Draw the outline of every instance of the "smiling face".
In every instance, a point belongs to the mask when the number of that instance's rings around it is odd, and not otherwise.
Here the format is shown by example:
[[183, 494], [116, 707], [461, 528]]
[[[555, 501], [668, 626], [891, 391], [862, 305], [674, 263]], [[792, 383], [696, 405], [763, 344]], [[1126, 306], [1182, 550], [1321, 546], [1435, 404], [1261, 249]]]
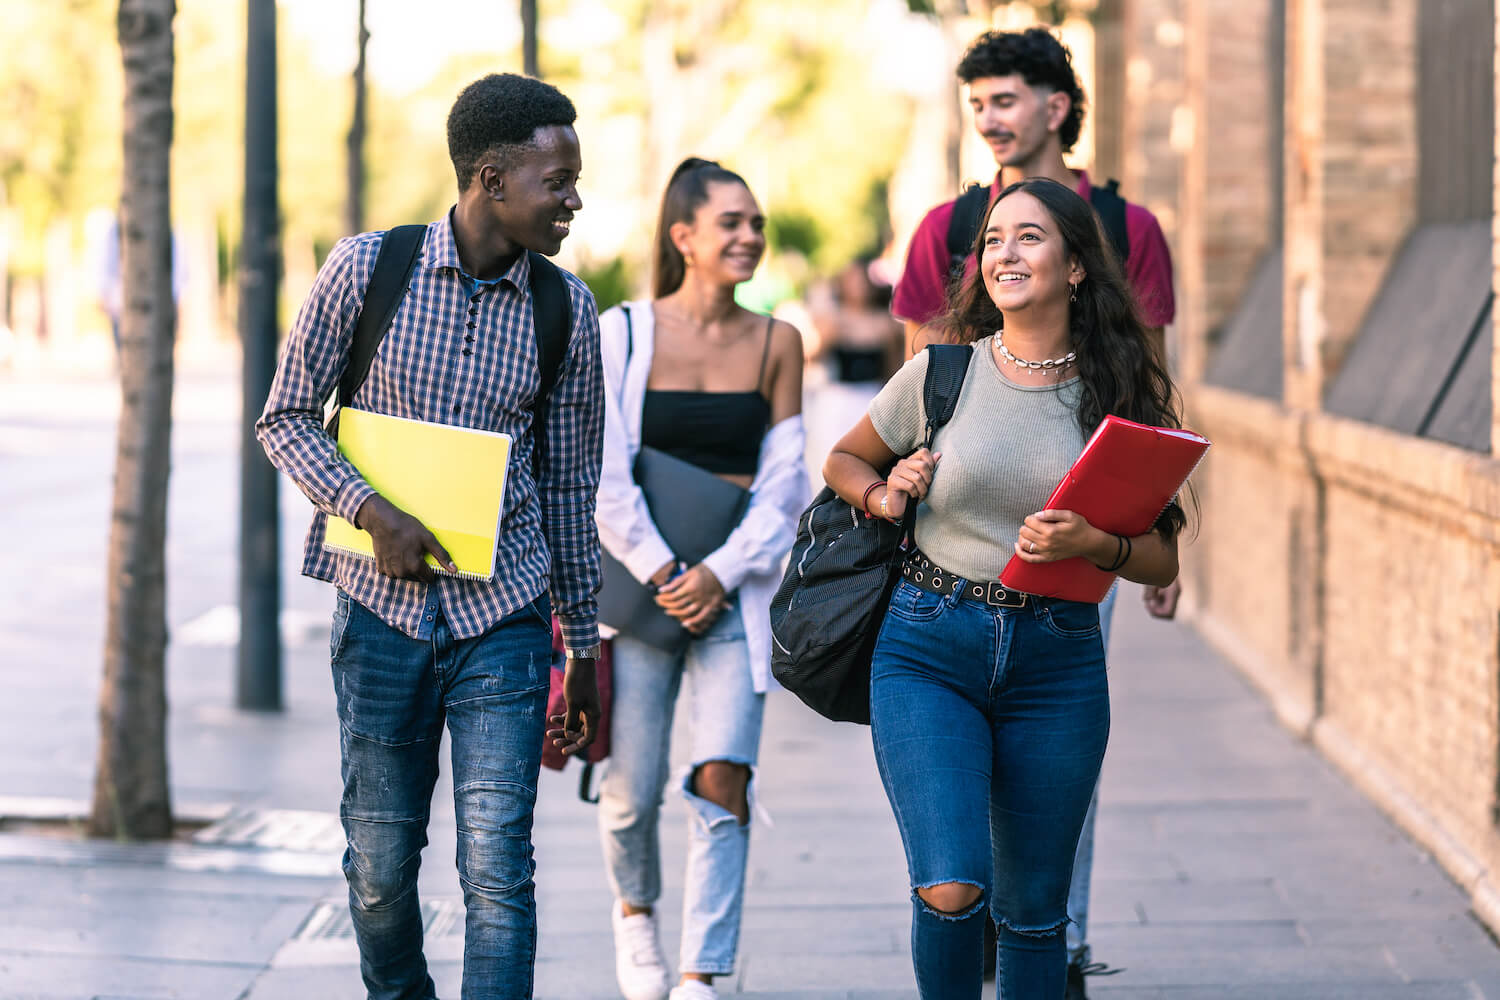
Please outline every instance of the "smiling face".
[[509, 240], [523, 247], [551, 256], [559, 252], [564, 239], [568, 236], [573, 215], [583, 207], [576, 186], [581, 169], [581, 154], [577, 134], [571, 126], [553, 125], [537, 128], [531, 144], [518, 148], [503, 171], [487, 164], [480, 172], [479, 179], [490, 193], [493, 215], [500, 231]]
[[978, 78], [969, 83], [969, 103], [974, 115], [975, 127], [990, 148], [998, 165], [1005, 167], [1017, 167], [1028, 173], [1027, 168], [1041, 160], [1048, 151], [1049, 143], [1058, 142], [1060, 151], [1059, 130], [1067, 116], [1070, 104], [1067, 95], [1044, 87], [1032, 87], [1019, 73], [1007, 76]]
[[1033, 309], [1066, 308], [1072, 285], [1083, 280], [1084, 272], [1078, 260], [1070, 253], [1054, 218], [1036, 197], [1023, 191], [1016, 191], [996, 203], [987, 221], [979, 267], [986, 289], [997, 307], [1004, 313]]
[[712, 182], [707, 185], [707, 200], [698, 206], [691, 223], [680, 222], [672, 224], [670, 233], [673, 243], [691, 265], [688, 270], [704, 280], [717, 284], [737, 284], [751, 279], [766, 249], [765, 219], [753, 195], [743, 184], [732, 182]]

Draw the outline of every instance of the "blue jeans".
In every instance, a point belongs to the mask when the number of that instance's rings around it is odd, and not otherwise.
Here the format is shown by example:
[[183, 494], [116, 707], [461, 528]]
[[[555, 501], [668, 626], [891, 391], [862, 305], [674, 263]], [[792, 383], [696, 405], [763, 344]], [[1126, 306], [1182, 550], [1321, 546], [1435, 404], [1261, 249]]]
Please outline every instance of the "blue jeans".
[[423, 924], [416, 890], [421, 851], [424, 846], [444, 722], [450, 731], [457, 831], [457, 867], [467, 910], [462, 995], [465, 1000], [530, 998], [532, 994], [536, 933], [531, 832], [549, 683], [551, 640], [549, 604], [545, 596], [507, 617], [479, 637], [456, 640], [439, 612], [430, 641], [409, 638], [340, 591], [332, 629], [332, 670], [340, 722], [343, 792], [340, 813], [348, 843], [343, 862], [364, 981], [370, 1000], [429, 1000], [436, 995], [422, 950]]
[[[997, 992], [1008, 1000], [1057, 1000], [1065, 989], [1067, 901], [1075, 848], [1099, 774], [1109, 730], [1108, 694], [1097, 605], [1058, 601], [1036, 602], [1021, 609], [997, 608], [957, 596], [941, 597], [902, 581], [894, 594], [872, 662], [872, 728], [877, 763], [902, 836], [913, 892], [912, 951], [918, 986], [924, 1000], [978, 998], [982, 983], [983, 911], [988, 904], [998, 935]], [[981, 897], [963, 912], [938, 912], [914, 891], [947, 883], [978, 887]]]
[[599, 823], [608, 877], [616, 900], [640, 908], [654, 905], [661, 893], [659, 818], [669, 771], [669, 742], [680, 685], [686, 679], [691, 741], [690, 765], [677, 779], [688, 808], [689, 839], [679, 971], [721, 975], [733, 972], [739, 936], [750, 828], [726, 809], [693, 793], [693, 777], [699, 765], [716, 760], [754, 767], [757, 760], [765, 698], [754, 690], [741, 614], [736, 601], [703, 637], [691, 641], [682, 653], [673, 655], [622, 635], [613, 639], [611, 749], [608, 770], [600, 786]]
[[[1069, 926], [1065, 930], [1069, 962], [1082, 965], [1092, 960], [1087, 938], [1087, 929], [1093, 858], [1094, 830], [1098, 799], [1097, 785], [1078, 841], [1068, 899]], [[1119, 586], [1116, 582], [1099, 606], [1101, 639], [1107, 655], [1111, 623]]]

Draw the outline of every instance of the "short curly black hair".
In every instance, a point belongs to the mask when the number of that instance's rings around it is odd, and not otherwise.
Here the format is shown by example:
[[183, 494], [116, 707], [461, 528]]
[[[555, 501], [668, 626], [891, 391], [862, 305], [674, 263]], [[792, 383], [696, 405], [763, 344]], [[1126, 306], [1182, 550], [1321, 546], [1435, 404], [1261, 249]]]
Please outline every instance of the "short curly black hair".
[[1040, 26], [1017, 32], [988, 31], [981, 35], [968, 47], [956, 71], [960, 80], [967, 84], [982, 78], [1019, 75], [1032, 87], [1043, 86], [1068, 95], [1072, 106], [1058, 133], [1063, 152], [1071, 150], [1078, 140], [1085, 113], [1085, 98], [1072, 64], [1070, 50], [1050, 31]]
[[471, 83], [459, 94], [449, 113], [446, 124], [449, 152], [455, 171], [460, 192], [467, 189], [476, 171], [486, 158], [494, 156], [503, 168], [516, 150], [532, 145], [537, 129], [548, 126], [573, 124], [578, 116], [571, 100], [553, 86], [531, 77], [507, 73], [488, 75]]

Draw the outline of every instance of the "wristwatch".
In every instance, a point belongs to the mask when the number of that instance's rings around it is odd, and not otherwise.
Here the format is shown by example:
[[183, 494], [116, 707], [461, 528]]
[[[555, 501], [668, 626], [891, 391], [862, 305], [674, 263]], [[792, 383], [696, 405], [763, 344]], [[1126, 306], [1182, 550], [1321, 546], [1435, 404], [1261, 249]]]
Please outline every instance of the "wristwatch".
[[597, 660], [600, 656], [602, 652], [602, 643], [596, 643], [591, 646], [579, 649], [566, 649], [565, 654], [567, 659], [592, 659]]

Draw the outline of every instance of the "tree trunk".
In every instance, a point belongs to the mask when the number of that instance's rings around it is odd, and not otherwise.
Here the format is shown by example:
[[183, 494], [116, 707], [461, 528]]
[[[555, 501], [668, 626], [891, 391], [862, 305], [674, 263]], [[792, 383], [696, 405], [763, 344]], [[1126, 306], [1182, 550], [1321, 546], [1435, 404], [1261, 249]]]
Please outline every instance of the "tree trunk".
[[364, 155], [367, 110], [366, 53], [369, 34], [366, 28], [366, 0], [359, 0], [358, 11], [357, 60], [353, 75], [354, 99], [351, 125], [347, 138], [347, 177], [346, 234], [353, 235], [364, 231], [365, 172]]
[[100, 738], [89, 833], [124, 839], [168, 837], [172, 830], [166, 754], [165, 617], [165, 542], [175, 319], [171, 280], [170, 195], [170, 154], [173, 136], [174, 0], [120, 0], [117, 25], [124, 67], [123, 176], [120, 218], [123, 301], [120, 360], [121, 399], [107, 582], [108, 591], [104, 675], [100, 698]]
[[520, 10], [523, 32], [523, 70], [526, 75], [537, 78], [541, 77], [539, 65], [538, 18], [537, 0], [520, 0]]
[[240, 259], [239, 324], [243, 352], [239, 578], [240, 628], [237, 670], [237, 707], [273, 711], [282, 708], [281, 677], [278, 490], [277, 475], [254, 436], [254, 423], [264, 406], [275, 369], [278, 334], [277, 313], [282, 264], [278, 205], [277, 101], [275, 0], [248, 0], [247, 21], [244, 218]]

